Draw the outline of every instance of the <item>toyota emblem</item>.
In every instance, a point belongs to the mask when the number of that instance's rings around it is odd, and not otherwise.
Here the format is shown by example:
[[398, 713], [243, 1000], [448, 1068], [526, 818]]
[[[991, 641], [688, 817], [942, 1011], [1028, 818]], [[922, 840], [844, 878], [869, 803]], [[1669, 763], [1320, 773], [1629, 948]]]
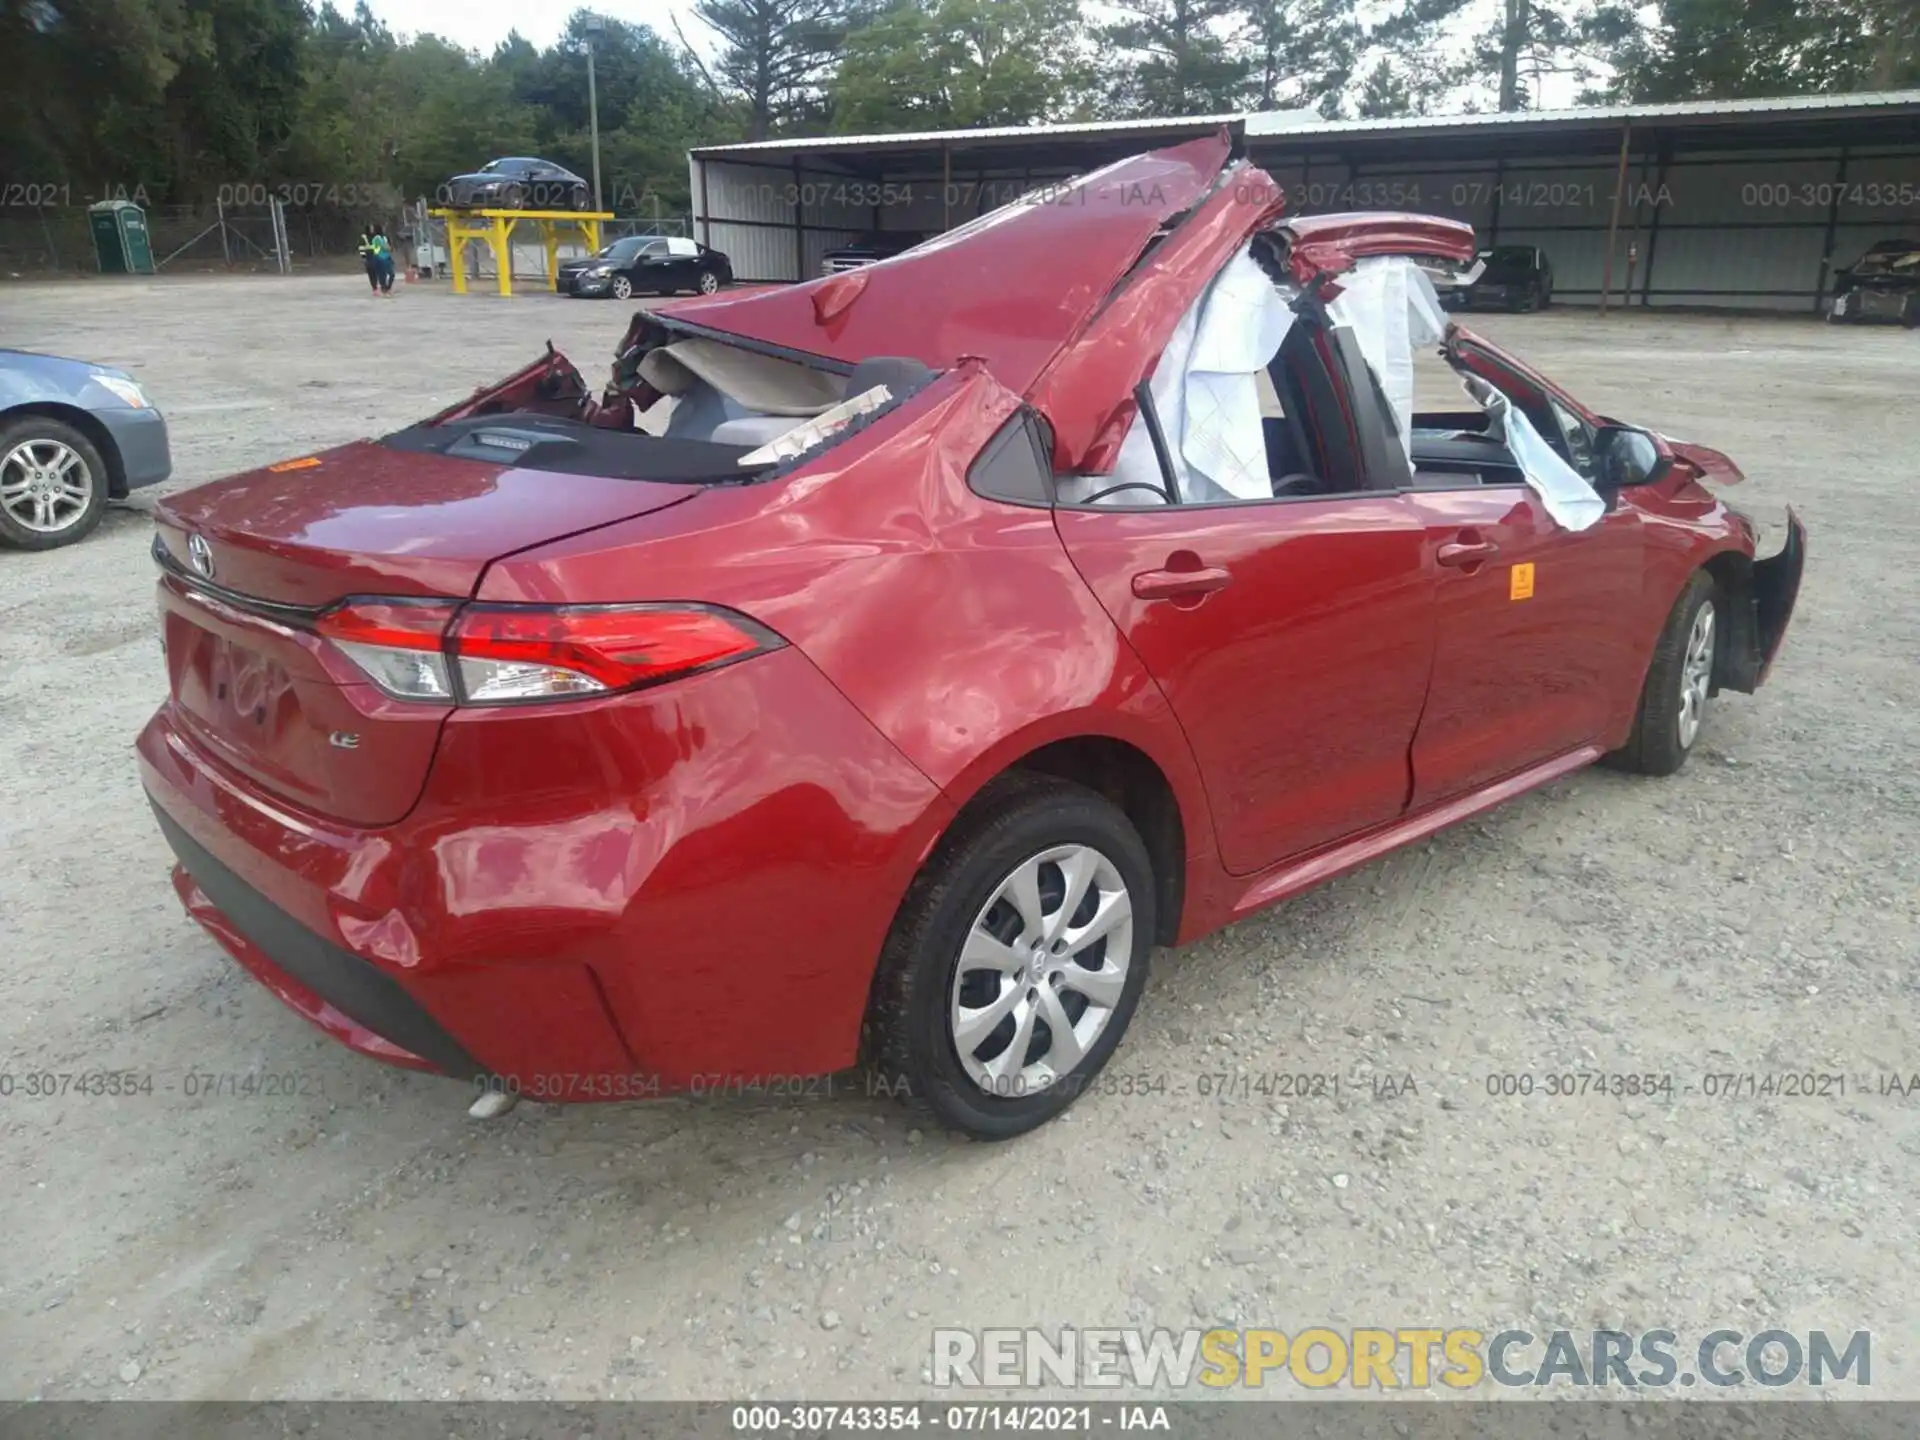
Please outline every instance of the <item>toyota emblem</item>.
[[203, 578], [212, 579], [215, 568], [211, 547], [202, 535], [194, 534], [189, 538], [187, 547], [189, 564], [194, 571]]

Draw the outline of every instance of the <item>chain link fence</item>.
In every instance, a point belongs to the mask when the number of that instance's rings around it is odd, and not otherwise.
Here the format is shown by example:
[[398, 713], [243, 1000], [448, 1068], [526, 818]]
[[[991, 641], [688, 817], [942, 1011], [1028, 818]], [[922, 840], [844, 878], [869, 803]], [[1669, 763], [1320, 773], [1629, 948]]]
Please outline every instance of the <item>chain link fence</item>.
[[[426, 200], [361, 210], [332, 205], [301, 206], [264, 194], [246, 196], [243, 203], [148, 206], [146, 212], [151, 250], [159, 273], [267, 273], [356, 262], [362, 228], [376, 222], [384, 225], [400, 257], [409, 258], [422, 272], [445, 278], [448, 261], [444, 221], [428, 217]], [[0, 209], [0, 273], [15, 278], [98, 273], [86, 203]], [[601, 223], [602, 245], [628, 235], [689, 235], [692, 229], [687, 215], [655, 214]], [[529, 226], [516, 234], [512, 263], [515, 278], [544, 279], [545, 254]], [[494, 276], [493, 261], [485, 246], [468, 246], [474, 278]], [[583, 253], [578, 242], [561, 247], [563, 256]]]

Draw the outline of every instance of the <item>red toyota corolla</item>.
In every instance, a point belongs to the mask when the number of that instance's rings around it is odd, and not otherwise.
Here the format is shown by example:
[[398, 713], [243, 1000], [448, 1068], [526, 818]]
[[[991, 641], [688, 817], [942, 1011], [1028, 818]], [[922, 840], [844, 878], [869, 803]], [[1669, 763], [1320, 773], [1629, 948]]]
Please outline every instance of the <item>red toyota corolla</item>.
[[[1596, 759], [1665, 774], [1685, 760], [1712, 694], [1758, 686], [1789, 623], [1805, 542], [1796, 519], [1778, 556], [1755, 561], [1753, 528], [1706, 487], [1740, 478], [1724, 455], [1603, 418], [1496, 347], [1440, 319], [1433, 286], [1472, 262], [1473, 233], [1455, 221], [1386, 214], [1286, 219], [1273, 182], [1230, 156], [1225, 135], [1134, 158], [856, 272], [637, 314], [601, 396], [557, 353], [416, 427], [190, 490], [159, 506], [155, 555], [172, 693], [139, 738], [139, 760], [187, 910], [290, 1007], [372, 1057], [561, 1100], [788, 1082], [864, 1061], [950, 1124], [986, 1137], [1020, 1133], [1066, 1106], [1118, 1046], [1144, 985], [1151, 946], [1184, 942]], [[1413, 413], [1407, 359], [1440, 352], [1470, 396], [1456, 411]]]

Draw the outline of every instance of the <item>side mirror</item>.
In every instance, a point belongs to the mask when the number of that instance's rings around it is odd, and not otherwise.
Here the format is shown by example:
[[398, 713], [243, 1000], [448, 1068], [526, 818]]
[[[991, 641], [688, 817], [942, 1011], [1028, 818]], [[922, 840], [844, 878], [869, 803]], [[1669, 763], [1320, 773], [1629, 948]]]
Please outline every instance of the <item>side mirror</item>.
[[1666, 462], [1659, 445], [1649, 432], [1630, 426], [1608, 425], [1597, 430], [1593, 442], [1596, 484], [1603, 489], [1616, 489], [1647, 484], [1657, 479], [1665, 468]]

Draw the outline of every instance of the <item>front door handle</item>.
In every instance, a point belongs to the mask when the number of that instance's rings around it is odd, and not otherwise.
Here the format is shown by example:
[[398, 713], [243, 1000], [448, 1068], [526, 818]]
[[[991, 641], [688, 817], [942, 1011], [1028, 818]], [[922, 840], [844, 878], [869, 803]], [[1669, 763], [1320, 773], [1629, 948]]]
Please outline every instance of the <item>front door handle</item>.
[[1499, 546], [1495, 543], [1478, 537], [1472, 532], [1463, 532], [1462, 540], [1441, 544], [1436, 551], [1437, 564], [1458, 568], [1468, 568], [1480, 565], [1499, 552]]
[[1203, 567], [1191, 569], [1158, 569], [1136, 574], [1132, 581], [1132, 591], [1137, 598], [1145, 600], [1190, 598], [1197, 599], [1220, 590], [1230, 583], [1231, 575], [1225, 568]]

